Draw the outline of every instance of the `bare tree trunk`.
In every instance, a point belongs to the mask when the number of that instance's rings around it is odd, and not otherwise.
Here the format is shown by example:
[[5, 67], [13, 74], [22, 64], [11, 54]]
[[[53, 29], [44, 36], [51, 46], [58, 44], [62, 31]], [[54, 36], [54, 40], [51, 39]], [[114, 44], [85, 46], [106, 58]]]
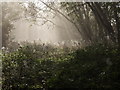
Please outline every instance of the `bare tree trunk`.
[[96, 19], [98, 22], [98, 23], [102, 24], [105, 29], [105, 33], [110, 36], [110, 38], [115, 44], [116, 42], [116, 40], [115, 33], [112, 26], [111, 25], [111, 24], [108, 20], [106, 15], [104, 13], [99, 4], [100, 3], [94, 2], [96, 3], [90, 2], [92, 3], [87, 3], [92, 10], [94, 14]]

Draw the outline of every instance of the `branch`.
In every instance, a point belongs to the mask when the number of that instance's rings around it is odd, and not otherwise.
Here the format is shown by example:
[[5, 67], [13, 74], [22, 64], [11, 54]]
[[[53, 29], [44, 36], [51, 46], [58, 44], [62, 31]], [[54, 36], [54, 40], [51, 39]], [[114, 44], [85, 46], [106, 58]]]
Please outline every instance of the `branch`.
[[42, 3], [52, 10], [59, 13], [60, 14], [73, 24], [80, 33], [82, 32], [80, 31], [78, 26], [77, 26], [75, 22], [72, 22], [74, 21], [70, 19], [60, 11], [56, 9], [51, 7], [47, 4], [44, 2], [40, 0]]

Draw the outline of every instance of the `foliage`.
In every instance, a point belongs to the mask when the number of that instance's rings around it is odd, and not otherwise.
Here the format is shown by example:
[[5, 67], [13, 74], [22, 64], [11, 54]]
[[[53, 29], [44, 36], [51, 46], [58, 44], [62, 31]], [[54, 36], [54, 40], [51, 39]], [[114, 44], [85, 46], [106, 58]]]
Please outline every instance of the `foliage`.
[[[118, 42], [117, 44], [119, 45], [120, 40], [119, 39], [120, 35], [119, 34], [120, 30], [119, 26], [120, 20], [119, 12], [120, 6], [119, 8], [120, 2], [78, 2], [63, 2], [62, 1], [61, 6], [67, 13], [67, 16], [73, 20], [79, 28], [79, 30], [81, 34], [83, 39], [87, 42], [90, 40], [92, 43], [101, 42], [107, 43], [112, 42], [114, 42], [114, 43]], [[107, 39], [107, 42], [106, 41]]]
[[108, 88], [112, 89], [113, 88], [115, 89], [120, 88], [120, 83], [119, 79], [120, 73], [120, 65], [119, 67], [120, 61], [120, 57], [118, 53], [117, 46], [107, 46], [100, 44], [92, 46], [89, 46], [82, 49], [72, 50], [74, 49], [66, 48], [60, 49], [45, 45], [30, 44], [21, 47], [15, 51], [11, 52], [3, 53], [3, 90], [8, 90], [8, 89], [12, 90], [16, 89], [17, 90], [21, 88], [28, 89], [32, 89], [43, 88], [47, 89], [48, 88], [81, 88], [79, 89], [86, 88], [92, 88], [90, 89], [97, 88], [104, 88], [102, 89]]
[[[97, 88], [110, 89], [114, 88], [120, 90], [120, 51], [118, 50], [118, 46], [120, 43], [120, 35], [119, 22], [120, 18], [119, 11], [119, 3], [100, 3], [96, 2], [84, 3], [83, 2], [79, 3], [71, 3], [65, 2], [60, 5], [65, 8], [66, 15], [65, 15], [54, 7], [54, 6], [44, 3], [47, 9], [42, 11], [54, 11], [65, 17], [69, 21], [74, 21], [70, 23], [74, 23], [76, 27], [81, 33], [82, 39], [90, 43], [87, 47], [76, 49], [67, 48], [67, 47], [63, 48], [59, 48], [48, 45], [43, 44], [43, 45], [32, 44], [28, 44], [21, 46], [16, 43], [16, 48], [13, 42], [14, 51], [10, 47], [8, 51], [3, 49], [2, 58], [3, 71], [2, 76], [2, 84], [3, 90], [16, 90], [23, 89], [27, 90], [32, 89], [39, 89], [46, 88], [44, 89], [53, 88], [81, 88], [79, 89], [88, 88], [92, 89]], [[20, 19], [23, 13], [22, 10], [24, 10], [27, 8], [19, 8], [19, 5], [14, 3], [18, 9], [15, 12], [13, 4], [8, 5], [7, 3], [3, 3], [2, 7], [3, 9], [2, 11], [3, 15], [2, 19], [3, 41], [3, 46], [7, 47], [6, 46], [9, 40], [8, 41], [9, 32], [14, 28], [13, 24], [16, 20]], [[29, 3], [26, 12], [23, 12], [27, 15], [34, 21], [38, 19], [38, 15], [40, 20], [41, 17], [44, 21], [49, 21], [40, 14], [41, 8], [36, 7], [34, 3]], [[117, 45], [112, 45], [111, 41], [115, 42], [118, 41]], [[100, 44], [94, 45], [97, 43], [101, 43], [101, 42], [105, 44]], [[94, 46], [88, 46], [92, 44]], [[19, 17], [18, 12], [20, 15]]]

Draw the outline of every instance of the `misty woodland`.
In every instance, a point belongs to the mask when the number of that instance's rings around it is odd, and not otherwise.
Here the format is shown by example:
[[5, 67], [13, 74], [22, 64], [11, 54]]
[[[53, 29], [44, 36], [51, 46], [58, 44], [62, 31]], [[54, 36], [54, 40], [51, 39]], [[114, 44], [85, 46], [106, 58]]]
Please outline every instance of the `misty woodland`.
[[98, 89], [102, 90], [106, 89], [115, 90], [120, 90], [120, 2], [58, 2], [44, 2], [40, 0], [36, 2], [31, 2], [1, 2], [0, 5], [1, 12], [0, 13], [0, 25], [2, 32], [0, 35], [2, 43], [0, 53], [0, 57], [2, 60], [2, 66], [0, 63], [0, 69], [2, 68], [1, 74], [0, 81], [1, 90], [46, 90], [53, 89], [57, 90], [62, 89], [77, 89], [82, 90], [86, 89], [91, 90]]

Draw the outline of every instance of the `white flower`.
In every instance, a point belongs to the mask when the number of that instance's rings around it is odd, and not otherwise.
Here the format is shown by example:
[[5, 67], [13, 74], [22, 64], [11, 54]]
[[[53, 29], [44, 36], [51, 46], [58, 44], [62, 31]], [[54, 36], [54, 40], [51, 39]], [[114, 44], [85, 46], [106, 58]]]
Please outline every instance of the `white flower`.
[[0, 48], [3, 50], [5, 50], [5, 47]]

